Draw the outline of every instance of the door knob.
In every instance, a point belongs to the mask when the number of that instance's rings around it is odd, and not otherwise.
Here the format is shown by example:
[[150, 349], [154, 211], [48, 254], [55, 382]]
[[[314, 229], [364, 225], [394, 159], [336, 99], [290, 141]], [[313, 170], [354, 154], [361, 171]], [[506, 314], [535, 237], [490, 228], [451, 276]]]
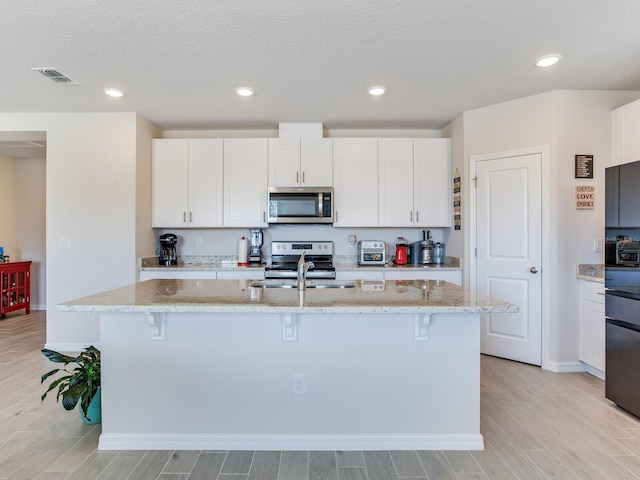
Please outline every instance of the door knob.
[[538, 269], [534, 266], [533, 265], [530, 269], [530, 271], [532, 274], [536, 274], [538, 273]]

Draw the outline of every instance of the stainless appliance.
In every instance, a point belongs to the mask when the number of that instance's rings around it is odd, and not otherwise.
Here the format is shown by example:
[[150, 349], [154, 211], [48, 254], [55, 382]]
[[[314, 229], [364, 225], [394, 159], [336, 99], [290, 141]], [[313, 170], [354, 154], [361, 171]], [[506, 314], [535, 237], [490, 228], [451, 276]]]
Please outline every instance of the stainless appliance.
[[386, 246], [384, 241], [378, 240], [360, 240], [357, 245], [358, 265], [384, 265], [386, 262]]
[[249, 264], [254, 265], [258, 265], [262, 263], [261, 248], [263, 244], [263, 233], [261, 229], [250, 229], [250, 235]]
[[159, 253], [158, 251], [159, 259], [159, 264], [167, 266], [173, 265], [177, 265], [177, 251], [176, 246], [178, 242], [178, 236], [170, 233], [161, 235], [159, 239], [160, 244]]
[[333, 224], [333, 187], [268, 187], [268, 223], [273, 224]]
[[616, 263], [619, 265], [625, 265], [640, 266], [640, 242], [631, 240], [621, 240], [616, 242]]
[[445, 243], [437, 243], [433, 244], [432, 253], [432, 263], [440, 265], [444, 263], [445, 257]]
[[307, 271], [306, 278], [311, 279], [335, 279], [336, 276], [333, 264], [333, 242], [327, 241], [293, 242], [289, 241], [272, 241], [270, 249], [271, 251], [271, 266], [265, 267], [265, 278], [289, 278], [293, 279], [297, 278], [298, 261], [304, 251], [306, 261], [311, 262], [315, 265]]

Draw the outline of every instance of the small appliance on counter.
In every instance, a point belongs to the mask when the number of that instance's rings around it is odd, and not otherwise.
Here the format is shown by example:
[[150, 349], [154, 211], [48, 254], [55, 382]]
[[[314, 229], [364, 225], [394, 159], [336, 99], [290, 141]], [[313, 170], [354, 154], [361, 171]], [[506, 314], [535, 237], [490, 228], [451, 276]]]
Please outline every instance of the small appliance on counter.
[[362, 240], [358, 242], [358, 265], [384, 265], [386, 262], [386, 246], [384, 241], [378, 240]]
[[408, 252], [409, 248], [408, 241], [403, 237], [398, 237], [397, 240], [395, 252], [395, 261], [394, 259], [396, 265], [406, 265], [408, 260]]
[[432, 263], [433, 259], [432, 253], [433, 247], [433, 243], [430, 237], [430, 231], [426, 231], [422, 230], [423, 237], [422, 241], [415, 242], [410, 245], [410, 256], [409, 258], [412, 265], [423, 265]]
[[445, 243], [434, 243], [432, 251], [432, 263], [439, 265], [443, 264], [445, 259]]
[[258, 265], [262, 263], [261, 248], [263, 244], [263, 233], [261, 229], [250, 229], [250, 239], [249, 262], [250, 265]]
[[160, 244], [159, 255], [159, 265], [171, 266], [172, 265], [177, 265], [177, 251], [176, 247], [178, 240], [177, 235], [169, 233], [161, 235], [159, 239]]

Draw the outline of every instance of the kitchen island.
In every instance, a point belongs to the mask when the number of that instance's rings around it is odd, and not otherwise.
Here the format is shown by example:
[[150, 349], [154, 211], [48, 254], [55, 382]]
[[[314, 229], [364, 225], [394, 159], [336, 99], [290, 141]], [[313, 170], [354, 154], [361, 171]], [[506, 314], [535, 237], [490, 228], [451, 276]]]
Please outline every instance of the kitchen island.
[[102, 362], [102, 392], [103, 420], [100, 450], [122, 449], [333, 450], [417, 449], [483, 449], [480, 427], [480, 314], [517, 312], [517, 307], [475, 293], [446, 282], [430, 280], [400, 281], [355, 281], [352, 288], [318, 288], [336, 286], [330, 280], [306, 289], [252, 287], [252, 280], [151, 280], [55, 306], [57, 310], [100, 312]]

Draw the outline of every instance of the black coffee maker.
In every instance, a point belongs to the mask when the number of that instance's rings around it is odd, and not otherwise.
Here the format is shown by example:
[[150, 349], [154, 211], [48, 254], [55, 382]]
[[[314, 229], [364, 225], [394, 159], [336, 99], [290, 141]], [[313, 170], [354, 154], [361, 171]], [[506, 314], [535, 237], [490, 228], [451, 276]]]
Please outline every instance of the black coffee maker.
[[159, 239], [160, 243], [159, 254], [159, 264], [167, 266], [173, 265], [177, 265], [177, 252], [176, 247], [178, 240], [177, 234], [162, 234]]

